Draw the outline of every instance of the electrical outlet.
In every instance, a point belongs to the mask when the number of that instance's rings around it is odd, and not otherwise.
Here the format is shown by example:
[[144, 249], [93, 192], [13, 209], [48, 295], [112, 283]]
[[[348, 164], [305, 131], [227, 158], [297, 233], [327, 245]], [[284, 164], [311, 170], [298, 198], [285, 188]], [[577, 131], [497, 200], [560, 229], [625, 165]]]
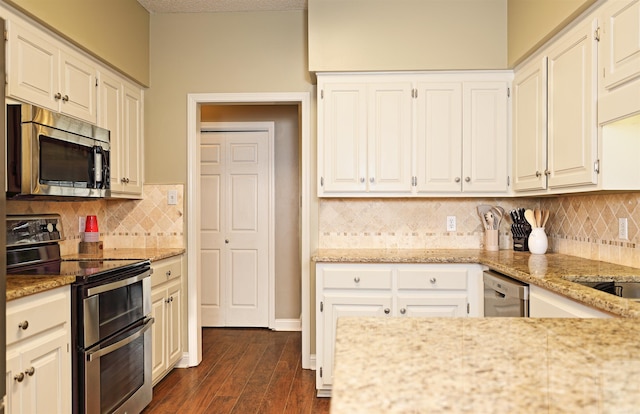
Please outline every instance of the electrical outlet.
[[456, 216], [447, 216], [446, 227], [447, 227], [447, 231], [450, 232], [456, 231]]
[[177, 190], [169, 190], [167, 193], [167, 204], [170, 205], [177, 205]]
[[619, 218], [618, 220], [619, 230], [619, 234], [618, 239], [628, 240], [628, 219], [626, 218]]
[[85, 232], [86, 224], [86, 216], [79, 216], [78, 219], [78, 231], [79, 233], [83, 233]]

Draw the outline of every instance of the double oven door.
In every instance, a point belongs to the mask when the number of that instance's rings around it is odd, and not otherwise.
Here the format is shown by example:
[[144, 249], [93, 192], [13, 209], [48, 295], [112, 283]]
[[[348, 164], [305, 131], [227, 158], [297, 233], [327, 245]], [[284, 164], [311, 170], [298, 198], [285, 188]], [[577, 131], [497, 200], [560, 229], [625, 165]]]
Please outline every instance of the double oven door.
[[119, 274], [106, 280], [96, 281], [76, 286], [75, 290], [77, 315], [77, 336], [74, 387], [74, 412], [91, 414], [98, 413], [111, 413], [140, 412], [151, 400], [152, 395], [151, 372], [151, 326], [153, 322], [151, 316], [150, 279], [151, 269], [145, 268]]

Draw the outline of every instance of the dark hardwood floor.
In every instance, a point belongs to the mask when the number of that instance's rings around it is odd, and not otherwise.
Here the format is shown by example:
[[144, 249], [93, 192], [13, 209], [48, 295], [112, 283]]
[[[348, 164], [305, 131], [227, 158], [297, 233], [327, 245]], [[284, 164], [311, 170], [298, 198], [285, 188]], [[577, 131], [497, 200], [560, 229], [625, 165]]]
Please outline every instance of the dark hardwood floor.
[[326, 398], [317, 398], [315, 388], [315, 371], [301, 369], [301, 332], [276, 332], [265, 329], [223, 328], [203, 328], [203, 361], [199, 366], [185, 369], [176, 368], [154, 387], [152, 401], [143, 414], [214, 413], [328, 413], [330, 400]]

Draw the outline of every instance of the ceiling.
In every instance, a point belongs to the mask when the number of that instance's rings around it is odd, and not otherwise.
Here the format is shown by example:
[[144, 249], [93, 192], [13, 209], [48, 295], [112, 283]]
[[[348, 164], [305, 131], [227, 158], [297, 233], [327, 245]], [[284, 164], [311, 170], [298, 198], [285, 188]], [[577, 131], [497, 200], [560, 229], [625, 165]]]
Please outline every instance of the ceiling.
[[137, 0], [141, 5], [151, 13], [189, 13], [212, 12], [264, 11], [307, 10], [307, 0]]

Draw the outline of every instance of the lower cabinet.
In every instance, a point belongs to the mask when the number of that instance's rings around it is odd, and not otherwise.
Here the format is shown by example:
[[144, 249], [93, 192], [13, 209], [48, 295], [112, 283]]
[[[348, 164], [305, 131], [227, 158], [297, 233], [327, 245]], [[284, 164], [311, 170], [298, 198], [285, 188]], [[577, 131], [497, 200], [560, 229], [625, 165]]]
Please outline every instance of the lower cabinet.
[[71, 413], [70, 311], [71, 309], [69, 285], [7, 302], [6, 321], [6, 337], [7, 341], [6, 356], [6, 413]]
[[568, 298], [534, 285], [530, 285], [529, 310], [530, 317], [557, 318], [609, 318], [614, 316], [609, 314], [574, 301]]
[[340, 317], [351, 316], [400, 317], [453, 317], [480, 316], [482, 266], [470, 264], [348, 264], [320, 263], [316, 266], [316, 302], [318, 307], [316, 311], [316, 386], [319, 396], [329, 396], [332, 382], [335, 337], [337, 322]]
[[151, 294], [152, 306], [152, 317], [155, 319], [152, 330], [152, 381], [154, 385], [162, 379], [175, 365], [182, 358], [182, 259], [180, 257], [166, 259], [152, 263], [153, 272], [152, 277], [152, 290]]

